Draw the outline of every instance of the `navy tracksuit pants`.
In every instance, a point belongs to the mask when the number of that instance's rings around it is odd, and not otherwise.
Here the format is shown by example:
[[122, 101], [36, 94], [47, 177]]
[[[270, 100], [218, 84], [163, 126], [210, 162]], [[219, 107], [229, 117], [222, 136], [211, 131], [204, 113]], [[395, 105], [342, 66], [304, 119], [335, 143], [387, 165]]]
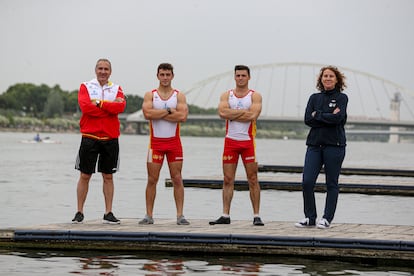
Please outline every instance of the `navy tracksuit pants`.
[[324, 218], [330, 222], [333, 220], [336, 209], [339, 191], [338, 181], [342, 165], [345, 155], [345, 146], [308, 146], [305, 157], [305, 161], [303, 171], [302, 187], [303, 191], [304, 207], [304, 213], [306, 218], [309, 218], [311, 224], [315, 224], [317, 215], [314, 190], [316, 182], [322, 166], [324, 166], [326, 181], [326, 189], [327, 189], [325, 206], [323, 218]]

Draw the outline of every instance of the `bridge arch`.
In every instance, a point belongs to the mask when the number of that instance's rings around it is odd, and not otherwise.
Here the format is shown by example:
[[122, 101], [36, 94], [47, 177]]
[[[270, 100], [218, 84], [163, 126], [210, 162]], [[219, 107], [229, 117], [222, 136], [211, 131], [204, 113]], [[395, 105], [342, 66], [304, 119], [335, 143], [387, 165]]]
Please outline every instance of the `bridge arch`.
[[[283, 117], [302, 118], [309, 94], [316, 92], [316, 79], [320, 69], [325, 64], [292, 62], [290, 63], [273, 63], [249, 66], [251, 70], [251, 76], [250, 87], [260, 92], [263, 97], [262, 117]], [[390, 106], [394, 100], [400, 101], [399, 112], [399, 121], [414, 121], [414, 93], [403, 87], [393, 82], [371, 74], [349, 68], [337, 66], [346, 76], [347, 89], [344, 91], [349, 97], [348, 113], [350, 118], [365, 120], [390, 120], [393, 116]], [[188, 103], [206, 108], [217, 107], [219, 99], [221, 93], [234, 86], [234, 71], [230, 70], [197, 82], [192, 88], [182, 92], [186, 94]]]

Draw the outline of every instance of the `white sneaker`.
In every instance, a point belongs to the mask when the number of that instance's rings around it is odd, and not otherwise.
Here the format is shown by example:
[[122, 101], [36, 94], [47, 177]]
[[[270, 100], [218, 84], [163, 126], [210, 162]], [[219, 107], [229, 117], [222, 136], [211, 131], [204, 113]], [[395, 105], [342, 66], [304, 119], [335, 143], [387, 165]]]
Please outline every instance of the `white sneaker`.
[[323, 218], [318, 222], [317, 227], [317, 228], [322, 229], [326, 229], [330, 227], [330, 223], [324, 218]]
[[300, 221], [294, 224], [295, 226], [296, 227], [300, 228], [313, 227], [316, 225], [314, 224], [311, 225], [310, 222], [309, 218], [305, 218]]

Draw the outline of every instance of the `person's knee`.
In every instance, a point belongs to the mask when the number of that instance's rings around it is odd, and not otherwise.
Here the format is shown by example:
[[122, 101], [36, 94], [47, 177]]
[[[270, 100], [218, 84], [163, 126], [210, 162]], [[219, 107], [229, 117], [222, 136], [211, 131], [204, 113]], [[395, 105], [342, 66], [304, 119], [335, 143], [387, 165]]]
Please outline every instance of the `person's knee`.
[[147, 184], [147, 186], [156, 186], [158, 182], [159, 178], [157, 177], [148, 177]]
[[258, 178], [257, 173], [248, 173], [247, 175], [247, 179], [249, 183], [249, 184], [254, 185], [258, 183]]
[[91, 174], [81, 173], [80, 176], [80, 180], [84, 182], [89, 182], [89, 179], [90, 181], [92, 175]]
[[260, 191], [260, 183], [259, 185], [258, 181], [249, 181], [249, 190], [252, 191]]
[[315, 182], [313, 180], [309, 180], [305, 178], [306, 179], [303, 179], [302, 185], [303, 191], [308, 192], [313, 192], [314, 190]]
[[181, 172], [176, 172], [174, 173], [173, 173], [170, 175], [173, 182], [174, 183], [181, 183], [182, 181], [182, 177]]
[[108, 174], [102, 173], [102, 178], [103, 176], [104, 183], [112, 183], [113, 181], [113, 176], [112, 174]]
[[331, 192], [338, 192], [339, 190], [339, 186], [337, 182], [327, 182], [327, 190]]
[[224, 174], [223, 183], [223, 185], [230, 185], [234, 183], [234, 176], [229, 174]]
[[159, 171], [153, 170], [149, 170], [148, 173], [147, 180], [149, 185], [156, 185], [158, 183], [159, 177]]

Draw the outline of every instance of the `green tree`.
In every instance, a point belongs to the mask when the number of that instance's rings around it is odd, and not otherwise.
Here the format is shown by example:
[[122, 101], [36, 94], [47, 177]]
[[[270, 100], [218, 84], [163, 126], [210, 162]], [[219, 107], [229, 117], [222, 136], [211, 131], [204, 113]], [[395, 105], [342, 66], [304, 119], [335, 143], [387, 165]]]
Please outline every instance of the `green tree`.
[[44, 105], [47, 99], [50, 89], [47, 85], [42, 84], [41, 86], [37, 86], [33, 84], [25, 83], [17, 84], [8, 88], [8, 89], [5, 93], [1, 95], [2, 97], [0, 104], [2, 104], [1, 108], [17, 110], [23, 112], [24, 115], [34, 116], [36, 117], [40, 115], [39, 112], [44, 111]]
[[51, 118], [60, 117], [63, 115], [64, 109], [64, 103], [62, 95], [59, 91], [54, 91], [49, 94], [49, 95], [45, 104], [44, 109], [44, 116], [47, 118]]
[[206, 109], [193, 105], [188, 105], [190, 115], [191, 114], [217, 114], [218, 111], [217, 108], [212, 108]]
[[[80, 112], [78, 101], [78, 90], [69, 91], [63, 91], [58, 84], [51, 88], [44, 84], [40, 85], [36, 85], [29, 83], [20, 83], [9, 87], [7, 91], [0, 95], [0, 113], [8, 117], [12, 124], [14, 116], [26, 116], [38, 118], [52, 118], [56, 116], [61, 116], [68, 115], [72, 116]], [[126, 95], [127, 103], [125, 113], [132, 113], [142, 109], [143, 98], [137, 95]], [[217, 108], [204, 109], [193, 105], [189, 105], [189, 114], [217, 114]]]
[[127, 113], [133, 113], [141, 109], [142, 108], [143, 98], [139, 96], [135, 95], [125, 95], [127, 104], [124, 112]]
[[9, 120], [6, 116], [0, 115], [0, 126], [3, 127], [7, 127], [9, 124]]
[[74, 91], [66, 93], [65, 92], [65, 97], [63, 97], [64, 103], [64, 112], [68, 114], [74, 114], [80, 112], [79, 106], [78, 103], [78, 90], [74, 90]]

